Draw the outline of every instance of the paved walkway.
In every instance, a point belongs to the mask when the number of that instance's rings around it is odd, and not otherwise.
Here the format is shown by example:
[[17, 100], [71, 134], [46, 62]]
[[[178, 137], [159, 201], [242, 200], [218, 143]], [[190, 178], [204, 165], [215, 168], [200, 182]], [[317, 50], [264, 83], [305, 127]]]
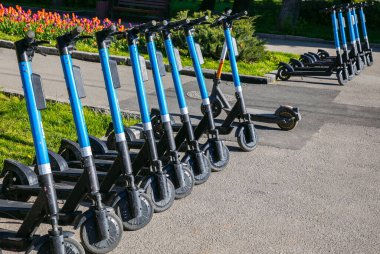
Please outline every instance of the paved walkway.
[[[376, 64], [365, 70], [361, 75], [344, 87], [339, 87], [333, 78], [295, 78], [288, 82], [279, 82], [274, 85], [248, 85], [244, 87], [248, 106], [274, 110], [280, 103], [300, 106], [303, 118], [297, 129], [290, 132], [283, 132], [274, 127], [258, 125], [261, 145], [253, 152], [245, 154], [237, 150], [235, 142], [227, 142], [231, 150], [231, 162], [225, 171], [213, 174], [206, 184], [195, 187], [193, 193], [186, 199], [177, 201], [169, 211], [155, 215], [151, 223], [145, 228], [136, 232], [125, 232], [122, 242], [115, 253], [326, 253], [379, 253], [380, 217], [380, 173], [380, 53], [375, 53]], [[68, 100], [58, 57], [54, 56], [36, 56], [33, 64], [35, 72], [41, 74], [44, 80], [44, 89], [48, 97]], [[106, 97], [99, 64], [75, 61], [82, 68], [88, 96], [84, 102], [89, 105], [106, 106]], [[0, 69], [1, 85], [7, 90], [22, 91], [14, 51], [0, 49]], [[137, 110], [137, 106], [130, 68], [122, 65], [119, 69], [123, 86], [118, 93], [123, 109]], [[315, 50], [312, 46], [272, 42], [267, 46], [272, 49], [296, 52]], [[169, 75], [165, 80], [170, 108], [176, 110], [174, 92]], [[186, 92], [196, 91], [195, 78], [183, 77]], [[199, 113], [199, 101], [189, 97], [190, 112]], [[150, 105], [155, 105], [153, 85], [151, 81], [147, 83]], [[0, 220], [0, 227], [14, 227], [8, 220]], [[233, 94], [232, 85], [228, 84], [223, 87], [227, 94]]]

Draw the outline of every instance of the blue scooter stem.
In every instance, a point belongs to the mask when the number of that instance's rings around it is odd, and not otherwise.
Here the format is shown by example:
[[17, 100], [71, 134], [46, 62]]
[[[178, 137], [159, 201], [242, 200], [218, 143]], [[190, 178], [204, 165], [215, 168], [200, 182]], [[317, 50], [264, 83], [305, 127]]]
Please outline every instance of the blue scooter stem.
[[51, 169], [45, 137], [42, 127], [41, 115], [37, 107], [35, 99], [34, 91], [32, 85], [31, 74], [32, 76], [32, 70], [31, 66], [29, 62], [20, 62], [19, 66], [23, 87], [29, 119], [35, 148], [39, 175], [45, 175], [51, 173]]
[[364, 11], [362, 6], [359, 11], [360, 15], [362, 30], [364, 39], [367, 40], [368, 40], [368, 36], [367, 32], [366, 21]]
[[358, 22], [356, 14], [355, 8], [352, 8], [351, 10], [351, 14], [353, 18], [353, 23], [354, 27], [355, 37], [357, 42], [360, 43], [360, 37], [358, 25]]
[[350, 8], [347, 12], [347, 17], [349, 32], [350, 36], [351, 44], [355, 51], [356, 54], [357, 49], [356, 45], [355, 41], [356, 43], [356, 38], [354, 28], [353, 21], [351, 13], [351, 12]]
[[338, 14], [339, 24], [341, 34], [342, 42], [342, 47], [346, 52], [347, 48], [347, 42], [345, 32], [345, 24], [343, 15], [342, 10], [339, 10]]
[[133, 44], [129, 46], [129, 50], [132, 63], [133, 75], [134, 75], [136, 91], [140, 110], [144, 131], [148, 131], [152, 129], [151, 121], [149, 113], [149, 108], [145, 92], [143, 79], [142, 77], [138, 50], [137, 45]]
[[335, 48], [337, 52], [340, 52], [340, 45], [338, 29], [339, 29], [338, 27], [336, 15], [336, 11], [334, 9], [331, 13], [331, 16], [333, 28], [333, 32], [334, 38]]
[[232, 40], [231, 32], [229, 27], [228, 27], [224, 29], [224, 33], [227, 47], [228, 51], [228, 54], [230, 62], [231, 70], [232, 70], [233, 80], [236, 92], [242, 95], [242, 90], [241, 86], [240, 77], [238, 73], [237, 63], [236, 59], [233, 45]]
[[210, 103], [209, 97], [204, 78], [203, 74], [196, 49], [194, 39], [191, 33], [193, 32], [187, 30], [187, 34], [186, 38], [190, 55], [196, 75], [197, 81], [201, 96], [203, 105], [209, 105]]
[[147, 44], [148, 53], [150, 62], [151, 62], [151, 66], [153, 74], [154, 81], [156, 93], [160, 110], [161, 118], [162, 122], [170, 122], [170, 118], [168, 109], [166, 101], [165, 91], [164, 91], [162, 79], [160, 74], [159, 67], [156, 55], [156, 50], [155, 43], [152, 41], [148, 41]]
[[184, 93], [182, 86], [182, 82], [180, 76], [174, 52], [174, 48], [172, 42], [173, 41], [169, 38], [165, 40], [165, 47], [170, 65], [171, 65], [171, 71], [174, 85], [181, 114], [188, 114], [188, 110]]
[[74, 77], [72, 59], [70, 54], [65, 54], [60, 56], [67, 88], [69, 94], [69, 98], [74, 119], [76, 130], [81, 151], [83, 157], [91, 156], [92, 154], [89, 138], [86, 125], [82, 108], [82, 104], [79, 98]]
[[126, 140], [125, 135], [120, 109], [118, 100], [117, 93], [113, 86], [111, 71], [109, 63], [109, 54], [107, 48], [99, 49], [100, 60], [107, 93], [111, 114], [114, 130], [115, 134], [116, 142], [118, 142]]

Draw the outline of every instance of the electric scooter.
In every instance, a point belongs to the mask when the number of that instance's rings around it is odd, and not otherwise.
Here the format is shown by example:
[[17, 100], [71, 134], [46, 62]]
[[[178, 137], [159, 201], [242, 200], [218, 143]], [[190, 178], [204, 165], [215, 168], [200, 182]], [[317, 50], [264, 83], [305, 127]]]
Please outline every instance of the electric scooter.
[[[190, 55], [196, 75], [198, 85], [202, 99], [202, 106], [204, 110], [204, 115], [200, 121], [196, 126], [194, 130], [194, 136], [197, 141], [205, 134], [207, 134], [207, 143], [201, 147], [202, 151], [204, 151], [210, 161], [212, 170], [215, 171], [221, 171], [226, 167], [229, 161], [229, 151], [228, 149], [220, 138], [219, 132], [216, 127], [213, 114], [212, 113], [210, 101], [201, 66], [201, 61], [202, 57], [199, 45], [194, 42], [193, 34], [195, 26], [205, 24], [208, 19], [208, 15], [200, 18], [192, 20], [178, 28], [183, 30], [185, 34]], [[183, 132], [176, 135], [176, 143], [179, 148], [184, 142], [187, 136]], [[173, 127], [178, 132], [182, 125], [180, 124], [174, 124]]]
[[[282, 130], [291, 130], [296, 127], [299, 120], [301, 120], [301, 115], [299, 112], [298, 108], [290, 106], [280, 106], [275, 112], [274, 114], [256, 109], [248, 108], [246, 109], [250, 114], [252, 120], [257, 122], [274, 123], [278, 125]], [[213, 87], [210, 96], [212, 110], [214, 118], [218, 117], [224, 110], [228, 114], [232, 109], [232, 107], [226, 98], [223, 92], [220, 87], [221, 81], [222, 72], [226, 56], [227, 56], [227, 48], [226, 44], [224, 44], [219, 62], [219, 66], [214, 78], [213, 83]], [[224, 15], [231, 15], [231, 10], [227, 10]], [[237, 48], [234, 47], [236, 57], [238, 55]], [[204, 108], [202, 105], [201, 110], [204, 114]]]
[[345, 85], [348, 81], [348, 76], [349, 76], [346, 63], [343, 60], [340, 48], [340, 44], [338, 30], [338, 25], [336, 15], [335, 7], [331, 7], [333, 8], [328, 8], [323, 11], [331, 14], [332, 22], [333, 25], [334, 39], [336, 51], [337, 56], [334, 62], [334, 64], [325, 68], [319, 67], [298, 67], [294, 68], [290, 65], [286, 63], [280, 62], [279, 64], [278, 71], [276, 77], [284, 81], [288, 80], [292, 76], [331, 76], [335, 71], [339, 85]]
[[375, 3], [359, 2], [361, 3], [356, 3], [354, 6], [359, 8], [360, 17], [362, 29], [363, 36], [364, 38], [365, 46], [363, 50], [365, 54], [367, 63], [368, 67], [369, 66], [373, 65], [373, 56], [372, 49], [370, 46], [367, 31], [365, 14], [364, 13], [364, 7], [373, 5]]
[[354, 27], [354, 31], [356, 39], [357, 46], [359, 54], [363, 62], [364, 66], [367, 66], [367, 59], [364, 51], [363, 50], [361, 43], [359, 29], [358, 23], [358, 19], [356, 13], [356, 5], [354, 4], [350, 4], [350, 9], [352, 17]]
[[[74, 229], [81, 228], [80, 235], [84, 248], [91, 253], [106, 253], [112, 251], [118, 244], [122, 236], [122, 222], [116, 215], [113, 209], [105, 206], [102, 202], [102, 198], [99, 192], [99, 184], [95, 169], [87, 135], [87, 129], [84, 121], [82, 107], [79, 98], [73, 73], [73, 67], [70, 53], [74, 46], [75, 41], [86, 38], [85, 36], [79, 36], [84, 28], [78, 27], [70, 32], [57, 38], [61, 61], [64, 72], [74, 118], [76, 129], [83, 155], [82, 160], [85, 169], [78, 181], [74, 186], [63, 183], [55, 184], [56, 193], [64, 193], [67, 197], [66, 201], [59, 211], [59, 225], [73, 225]], [[13, 177], [6, 181], [3, 181], [3, 189], [10, 190], [2, 194], [13, 192], [22, 193], [26, 200], [41, 189], [36, 182], [29, 180], [35, 177], [33, 170], [19, 163], [10, 163], [3, 169], [4, 175], [9, 172], [14, 173]], [[91, 201], [89, 209], [83, 212], [77, 211], [81, 201], [86, 198]], [[19, 210], [17, 216], [23, 216], [24, 210]], [[12, 213], [14, 218], [16, 213]]]
[[[34, 175], [28, 179], [41, 187], [39, 194], [33, 204], [16, 201], [0, 200], [0, 213], [2, 218], [7, 218], [24, 217], [21, 225], [17, 231], [12, 231], [4, 229], [0, 229], [0, 250], [23, 252], [28, 252], [34, 250], [40, 253], [52, 253], [56, 254], [73, 253], [85, 253], [83, 247], [75, 240], [70, 237], [74, 234], [70, 232], [64, 232], [58, 224], [59, 218], [59, 209], [47, 149], [42, 123], [40, 111], [46, 108], [46, 105], [41, 84], [41, 77], [37, 74], [33, 73], [31, 64], [34, 54], [38, 49], [38, 45], [49, 43], [48, 41], [36, 41], [34, 31], [28, 31], [24, 39], [15, 42], [16, 51], [25, 98], [37, 159], [36, 171], [38, 171], [38, 177]], [[12, 160], [5, 160], [4, 164], [5, 168], [1, 175], [6, 182], [13, 178], [13, 172], [6, 166], [13, 163], [17, 165], [17, 162]], [[51, 226], [47, 235], [38, 235], [34, 233], [44, 221], [48, 221]], [[17, 216], [18, 212], [25, 215]], [[29, 171], [34, 172], [29, 167]]]
[[[162, 34], [165, 41], [165, 46], [171, 68], [172, 75], [177, 98], [181, 112], [181, 119], [184, 124], [183, 127], [178, 135], [186, 139], [187, 148], [185, 156], [180, 161], [190, 166], [194, 178], [195, 184], [201, 184], [207, 181], [211, 172], [211, 168], [209, 160], [200, 148], [198, 142], [195, 138], [188, 113], [185, 97], [183, 91], [178, 68], [175, 50], [171, 41], [171, 30], [175, 29], [190, 21], [186, 19], [185, 21], [169, 22], [163, 22], [159, 29], [154, 29], [155, 32], [161, 31]], [[162, 136], [165, 135], [165, 126], [163, 126], [162, 113], [167, 111], [167, 109], [161, 112], [157, 109], [152, 109], [152, 113], [151, 115], [155, 137], [160, 138], [157, 147], [158, 156], [160, 157], [164, 156], [168, 149], [170, 150], [169, 142], [163, 142], [164, 140]], [[128, 143], [131, 148], [137, 149], [141, 149], [144, 143], [140, 140], [132, 133], [129, 137]], [[113, 132], [107, 131], [108, 136], [107, 141], [107, 147], [112, 149], [115, 138]], [[171, 117], [169, 113], [164, 117], [165, 119], [166, 125], [169, 125]], [[155, 82], [156, 88], [156, 92], [161, 90], [164, 91], [162, 84], [160, 88], [156, 85], [159, 82]], [[177, 142], [177, 138], [176, 136], [174, 145], [178, 148], [182, 143]], [[153, 70], [157, 67], [155, 63], [155, 59], [151, 62], [154, 63]], [[129, 134], [128, 131], [130, 129], [125, 127], [125, 132]], [[147, 29], [148, 36], [151, 29]], [[160, 105], [161, 109], [164, 105]]]
[[[342, 11], [345, 6], [341, 5], [335, 7], [338, 12], [338, 18], [339, 28], [341, 33], [343, 54], [343, 62], [346, 63], [347, 68], [348, 72], [348, 80], [352, 80], [355, 76], [361, 72], [357, 72], [355, 60], [356, 56], [355, 53], [352, 57], [348, 50], [345, 29], [346, 26]], [[335, 64], [336, 57], [327, 57], [321, 58], [317, 53], [309, 52], [302, 55], [301, 56], [299, 61], [292, 58], [289, 63], [293, 68], [308, 66], [309, 67], [328, 67]], [[353, 40], [356, 39], [351, 37], [351, 41], [355, 41]], [[356, 43], [351, 43], [354, 45]]]
[[[116, 126], [116, 131], [118, 133], [117, 148], [118, 154], [107, 173], [97, 173], [98, 177], [103, 180], [100, 188], [100, 192], [108, 205], [114, 208], [121, 219], [125, 230], [137, 230], [147, 225], [151, 220], [153, 213], [153, 208], [148, 196], [140, 191], [135, 184], [131, 163], [128, 152], [128, 148], [124, 134], [124, 132], [120, 133]], [[103, 72], [106, 78], [105, 79], [107, 94], [111, 102], [110, 106], [115, 126], [122, 124], [120, 112], [117, 102], [117, 96], [113, 86], [113, 81], [110, 75], [110, 62], [108, 54], [108, 47], [113, 37], [117, 34], [114, 26], [95, 33], [97, 40]], [[52, 161], [53, 173], [55, 180], [67, 183], [70, 181], [76, 182], [85, 171], [69, 167], [65, 160], [57, 154], [49, 151], [49, 155]], [[6, 193], [11, 193], [20, 197], [29, 197], [37, 193], [38, 189], [31, 186], [25, 189], [18, 186], [12, 186], [5, 185], [8, 190]], [[80, 76], [80, 70], [75, 65], [72, 70], [76, 70], [77, 75], [70, 73], [66, 74], [69, 76], [74, 75], [76, 89], [79, 93], [80, 97], [84, 97], [82, 83]], [[72, 184], [61, 188], [58, 192], [61, 199], [67, 199], [73, 188]], [[69, 92], [70, 98], [75, 96]], [[117, 182], [117, 188], [114, 187]]]

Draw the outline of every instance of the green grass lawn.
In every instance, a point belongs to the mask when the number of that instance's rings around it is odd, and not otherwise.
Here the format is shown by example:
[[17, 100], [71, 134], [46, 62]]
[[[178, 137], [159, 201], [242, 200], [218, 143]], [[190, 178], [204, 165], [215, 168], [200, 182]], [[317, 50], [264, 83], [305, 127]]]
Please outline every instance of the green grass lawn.
[[[26, 108], [25, 100], [16, 96], [8, 96], [0, 91], [0, 115], [1, 119], [0, 124], [0, 171], [2, 170], [4, 159], [8, 158], [18, 160], [28, 165], [32, 163], [35, 155], [31, 131]], [[76, 140], [76, 136], [75, 127], [71, 112], [70, 105], [64, 103], [52, 102], [47, 102], [47, 109], [42, 111], [43, 124], [48, 148], [54, 151], [58, 151], [61, 139], [66, 138]], [[89, 133], [99, 137], [103, 136], [111, 119], [110, 115], [101, 112], [97, 112], [89, 108], [84, 108], [85, 117]], [[130, 125], [135, 123], [139, 120], [125, 120], [125, 124]]]
[[[298, 58], [298, 56], [293, 54], [280, 52], [268, 52], [267, 56], [265, 60], [253, 63], [238, 62], [239, 73], [242, 74], [247, 75], [262, 76], [268, 73], [277, 68], [277, 66], [280, 61], [284, 62], [288, 62], [290, 58]], [[216, 60], [209, 58], [205, 58], [205, 64], [201, 67], [209, 69], [217, 70], [219, 62]], [[77, 50], [96, 53], [98, 52], [96, 47], [88, 46], [90, 45], [79, 42], [77, 44]], [[125, 56], [129, 56], [129, 53], [127, 51], [123, 51], [117, 48], [111, 47], [109, 51], [111, 55]], [[0, 39], [15, 41], [21, 38], [20, 37], [8, 35], [0, 31]], [[192, 62], [190, 58], [183, 55], [181, 58], [183, 66], [192, 66]], [[231, 69], [227, 60], [223, 70], [225, 72], [231, 72]], [[148, 59], [148, 54], [141, 54], [147, 59]], [[165, 57], [163, 62], [168, 63], [168, 61]]]

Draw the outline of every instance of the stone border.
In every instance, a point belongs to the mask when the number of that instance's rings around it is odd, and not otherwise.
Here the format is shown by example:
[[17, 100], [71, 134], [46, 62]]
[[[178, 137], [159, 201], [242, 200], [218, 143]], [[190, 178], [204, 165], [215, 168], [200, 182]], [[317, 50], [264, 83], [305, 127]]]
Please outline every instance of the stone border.
[[[274, 82], [273, 78], [269, 76], [260, 77], [247, 75], [240, 75], [241, 82], [251, 84], [269, 84]], [[72, 56], [75, 59], [94, 62], [98, 62], [100, 61], [98, 53], [94, 53], [79, 51], [73, 51]], [[110, 58], [114, 60], [119, 64], [124, 64], [131, 67], [131, 61], [129, 57], [111, 55]], [[42, 53], [50, 55], [58, 55], [58, 49], [52, 47], [40, 46], [39, 48]], [[14, 49], [14, 43], [10, 41], [2, 40], [0, 38], [0, 47], [10, 49]], [[195, 76], [194, 68], [190, 67], [184, 67], [184, 69], [179, 72], [183, 75], [191, 76]], [[203, 69], [204, 78], [213, 79], [215, 71], [207, 69]], [[227, 81], [233, 81], [232, 73], [226, 72], [222, 74], [222, 80]], [[148, 69], [151, 69], [150, 61], [146, 60], [146, 65]], [[166, 71], [170, 72], [170, 65], [165, 64]]]
[[[333, 48], [334, 43], [333, 41], [317, 38], [312, 38], [300, 36], [288, 35], [275, 34], [259, 33], [255, 33], [255, 35], [259, 37], [261, 39], [271, 39], [286, 40], [293, 41], [312, 42], [324, 44], [327, 44], [332, 45]], [[371, 48], [380, 49], [380, 44], [378, 43], [370, 43]]]

